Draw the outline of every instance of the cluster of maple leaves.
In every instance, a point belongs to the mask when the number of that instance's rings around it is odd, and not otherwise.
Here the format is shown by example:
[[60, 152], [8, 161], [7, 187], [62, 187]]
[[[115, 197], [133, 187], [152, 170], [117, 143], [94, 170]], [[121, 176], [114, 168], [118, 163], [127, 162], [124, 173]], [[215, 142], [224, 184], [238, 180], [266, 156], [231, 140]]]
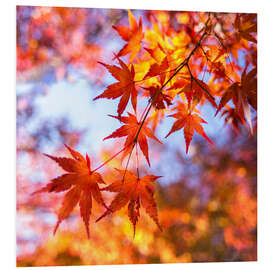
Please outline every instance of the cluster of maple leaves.
[[[202, 126], [207, 123], [200, 115], [198, 107], [207, 102], [215, 108], [217, 114], [222, 110], [222, 115], [226, 115], [225, 121], [231, 121], [235, 129], [239, 131], [239, 123], [248, 126], [252, 134], [253, 129], [251, 108], [257, 110], [257, 70], [255, 65], [247, 63], [239, 78], [236, 66], [231, 58], [239, 48], [229, 42], [234, 39], [248, 48], [249, 43], [256, 43], [255, 35], [257, 27], [256, 16], [245, 14], [236, 14], [233, 22], [234, 32], [229, 34], [226, 29], [217, 30], [214, 24], [219, 24], [221, 29], [224, 25], [216, 15], [204, 13], [201, 19], [203, 23], [197, 32], [189, 35], [184, 31], [177, 31], [162, 24], [153, 17], [151, 21], [153, 26], [143, 29], [142, 18], [137, 21], [131, 11], [129, 11], [129, 26], [112, 26], [126, 43], [123, 47], [114, 57], [119, 65], [111, 65], [100, 62], [117, 81], [109, 86], [93, 100], [103, 99], [120, 99], [117, 109], [117, 115], [109, 115], [124, 124], [105, 139], [127, 137], [123, 147], [115, 156], [122, 153], [122, 158], [128, 157], [125, 170], [117, 169], [119, 173], [119, 178], [104, 188], [100, 188], [98, 184], [105, 184], [100, 174], [95, 172], [112, 159], [112, 158], [97, 168], [92, 170], [90, 159], [86, 153], [85, 159], [81, 154], [66, 146], [73, 158], [47, 156], [59, 164], [67, 173], [54, 179], [46, 186], [34, 193], [45, 192], [56, 192], [67, 191], [64, 197], [62, 205], [58, 213], [58, 221], [55, 227], [54, 233], [62, 221], [67, 218], [79, 202], [80, 212], [89, 238], [89, 223], [92, 207], [92, 197], [107, 210], [96, 221], [128, 205], [128, 215], [134, 228], [134, 235], [140, 212], [141, 205], [161, 230], [161, 226], [158, 219], [157, 205], [154, 199], [154, 188], [153, 183], [161, 176], [147, 175], [140, 178], [138, 169], [136, 174], [127, 169], [130, 157], [135, 147], [139, 146], [149, 166], [150, 162], [148, 147], [148, 137], [161, 143], [154, 133], [158, 124], [164, 119], [165, 115], [176, 119], [166, 137], [179, 130], [183, 130], [187, 154], [195, 131], [209, 142], [213, 143], [206, 134]], [[102, 197], [101, 191], [108, 191], [117, 193], [108, 207]], [[147, 98], [148, 103], [144, 111], [139, 115], [137, 108], [137, 98]], [[132, 105], [133, 113], [129, 112], [124, 116], [129, 100]], [[222, 87], [215, 89], [209, 87], [222, 81]], [[204, 82], [205, 73], [209, 77], [208, 84]], [[129, 56], [129, 60], [126, 64], [123, 59]], [[216, 97], [220, 97], [219, 106], [216, 102]], [[203, 74], [200, 79], [198, 74]]]
[[[97, 203], [105, 207], [106, 209], [105, 213], [99, 218], [96, 220], [98, 221], [107, 215], [120, 209], [128, 203], [128, 215], [134, 227], [134, 236], [136, 224], [140, 215], [140, 204], [141, 202], [149, 216], [153, 219], [161, 230], [161, 227], [158, 220], [157, 207], [153, 196], [154, 194], [154, 186], [151, 184], [160, 176], [149, 175], [139, 178], [130, 171], [118, 170], [120, 175], [125, 175], [125, 182], [121, 177], [110, 185], [104, 188], [100, 189], [99, 184], [105, 184], [100, 174], [92, 170], [91, 169], [91, 162], [87, 153], [85, 158], [78, 152], [66, 145], [66, 146], [73, 158], [57, 157], [45, 155], [58, 163], [58, 165], [68, 173], [62, 175], [50, 181], [51, 182], [41, 189], [33, 193], [36, 194], [42, 192], [60, 192], [69, 190], [65, 195], [60, 209], [58, 213], [58, 221], [53, 232], [56, 232], [61, 222], [68, 217], [76, 205], [79, 203], [80, 209], [80, 214], [85, 224], [88, 237], [90, 236], [89, 229], [89, 222], [92, 206], [92, 196]], [[118, 194], [111, 203], [109, 207], [105, 204], [100, 191], [118, 192]]]

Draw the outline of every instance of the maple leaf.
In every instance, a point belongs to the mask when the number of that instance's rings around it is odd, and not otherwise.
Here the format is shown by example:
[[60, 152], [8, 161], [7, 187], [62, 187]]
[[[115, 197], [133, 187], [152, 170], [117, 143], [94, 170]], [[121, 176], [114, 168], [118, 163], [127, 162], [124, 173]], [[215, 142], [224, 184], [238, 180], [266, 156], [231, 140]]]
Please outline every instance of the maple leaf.
[[142, 21], [140, 17], [139, 22], [139, 26], [134, 16], [130, 10], [128, 10], [129, 18], [129, 22], [130, 28], [123, 26], [113, 26], [113, 27], [118, 33], [122, 38], [124, 41], [128, 42], [128, 43], [124, 45], [124, 47], [120, 50], [116, 56], [117, 57], [126, 56], [124, 55], [130, 54], [130, 61], [132, 61], [140, 50], [141, 48], [141, 42], [144, 36], [143, 32], [142, 31]]
[[147, 137], [151, 138], [162, 144], [154, 135], [151, 129], [147, 127], [146, 123], [143, 125], [138, 136], [137, 141], [135, 141], [135, 138], [139, 129], [142, 123], [138, 121], [135, 115], [128, 113], [128, 117], [124, 116], [119, 117], [110, 115], [109, 116], [117, 119], [124, 123], [125, 124], [116, 130], [110, 135], [104, 138], [103, 140], [106, 140], [112, 138], [123, 137], [127, 136], [125, 143], [125, 149], [123, 153], [123, 157], [125, 157], [130, 151], [133, 148], [134, 144], [138, 142], [141, 150], [145, 157], [150, 167], [149, 155], [148, 152], [148, 146]]
[[[207, 45], [203, 45], [207, 48], [207, 51], [205, 53], [208, 60], [210, 60], [210, 62], [215, 62], [219, 60], [222, 57], [221, 62], [224, 62], [225, 60], [224, 56], [226, 52], [225, 48], [216, 46], [217, 45], [208, 44]], [[221, 43], [221, 40], [219, 36], [217, 34], [216, 36], [219, 40]]]
[[158, 213], [156, 203], [154, 199], [154, 187], [152, 183], [162, 176], [147, 175], [139, 179], [133, 172], [121, 170], [116, 169], [121, 175], [125, 175], [125, 180], [123, 183], [122, 178], [117, 180], [108, 186], [101, 189], [103, 191], [118, 192], [108, 208], [96, 221], [97, 222], [109, 214], [119, 210], [128, 204], [128, 215], [130, 220], [133, 225], [133, 236], [135, 236], [136, 225], [139, 217], [140, 217], [140, 206], [141, 203], [146, 212], [153, 220], [162, 232], [162, 229], [158, 219]]
[[155, 76], [160, 75], [160, 80], [162, 85], [163, 84], [165, 80], [166, 76], [166, 72], [169, 67], [168, 59], [166, 55], [162, 49], [160, 45], [154, 49], [143, 48], [151, 55], [151, 57], [156, 61], [150, 67], [147, 73], [145, 74], [144, 79], [150, 78]]
[[166, 77], [166, 73], [165, 73], [169, 66], [168, 64], [167, 57], [165, 57], [163, 61], [159, 64], [160, 63], [153, 63], [150, 67], [148, 71], [144, 77], [144, 79], [152, 77], [159, 75], [160, 75], [162, 84], [164, 82]]
[[214, 143], [207, 137], [207, 136], [204, 131], [202, 126], [200, 125], [203, 123], [208, 123], [200, 117], [197, 113], [191, 113], [186, 107], [184, 103], [178, 102], [178, 106], [174, 107], [178, 112], [169, 116], [169, 117], [173, 117], [177, 119], [174, 123], [170, 131], [166, 136], [165, 138], [166, 138], [171, 134], [176, 131], [181, 129], [184, 128], [184, 134], [186, 145], [186, 153], [188, 153], [188, 149], [193, 136], [194, 132], [195, 131], [212, 144]]
[[171, 85], [167, 90], [174, 93], [175, 96], [181, 92], [179, 90], [184, 88], [185, 86], [189, 84], [190, 80], [190, 78], [176, 78], [175, 82], [171, 84]]
[[[160, 91], [161, 86], [155, 85], [157, 86], [153, 86], [146, 88], [142, 88], [149, 92], [152, 101], [153, 100], [155, 99], [155, 102], [152, 104], [154, 105], [156, 109], [160, 110], [161, 109], [165, 109], [166, 107], [165, 103], [169, 106], [173, 103], [171, 102], [172, 98], [168, 95], [164, 94], [163, 91]], [[158, 96], [156, 98], [157, 92], [159, 92]]]
[[119, 82], [113, 84], [108, 86], [106, 90], [100, 95], [94, 98], [93, 101], [101, 98], [114, 99], [118, 98], [118, 97], [122, 96], [118, 105], [117, 111], [119, 116], [123, 113], [131, 96], [131, 102], [135, 112], [136, 111], [137, 97], [138, 93], [135, 87], [135, 83], [134, 79], [135, 73], [134, 67], [135, 66], [131, 65], [131, 71], [129, 70], [127, 65], [120, 59], [118, 58], [119, 63], [121, 68], [117, 66], [113, 65], [109, 65], [99, 62], [101, 64], [106, 67], [108, 71], [112, 74], [112, 76], [118, 80]]
[[251, 113], [250, 109], [249, 104], [256, 109], [257, 107], [257, 69], [255, 68], [246, 74], [247, 66], [243, 72], [241, 78], [241, 82], [236, 82], [230, 85], [225, 91], [221, 99], [217, 110], [215, 115], [217, 115], [220, 110], [231, 100], [233, 101], [238, 117], [242, 118], [241, 122], [243, 122], [245, 116], [251, 132], [252, 134], [252, 126]]
[[166, 57], [167, 54], [160, 44], [161, 43], [157, 43], [157, 46], [152, 49], [145, 47], [144, 48], [156, 62], [161, 63]]
[[222, 116], [225, 116], [225, 122], [227, 123], [231, 123], [235, 131], [239, 133], [239, 124], [246, 126], [246, 123], [243, 118], [241, 114], [240, 116], [239, 113], [235, 110], [237, 109], [231, 108], [228, 105], [228, 109], [227, 107], [222, 113]]
[[85, 225], [88, 239], [90, 235], [89, 230], [89, 223], [92, 206], [92, 196], [96, 201], [96, 202], [102, 205], [107, 209], [107, 207], [102, 197], [98, 183], [105, 184], [100, 174], [96, 172], [91, 172], [91, 164], [89, 156], [87, 154], [85, 159], [80, 153], [65, 145], [71, 154], [73, 158], [57, 157], [45, 154], [48, 157], [58, 163], [58, 165], [68, 173], [51, 180], [49, 184], [32, 194], [36, 194], [42, 192], [60, 192], [70, 190], [65, 195], [58, 213], [58, 220], [53, 233], [55, 234], [61, 222], [68, 217], [76, 205], [79, 203], [81, 217]]
[[184, 93], [187, 99], [189, 108], [190, 108], [191, 104], [192, 101], [194, 106], [195, 106], [201, 101], [203, 97], [207, 99], [216, 109], [217, 107], [217, 106], [213, 98], [212, 97], [211, 90], [208, 86], [207, 84], [206, 84], [202, 81], [198, 79], [192, 79], [190, 83], [185, 85], [184, 88], [178, 93]]

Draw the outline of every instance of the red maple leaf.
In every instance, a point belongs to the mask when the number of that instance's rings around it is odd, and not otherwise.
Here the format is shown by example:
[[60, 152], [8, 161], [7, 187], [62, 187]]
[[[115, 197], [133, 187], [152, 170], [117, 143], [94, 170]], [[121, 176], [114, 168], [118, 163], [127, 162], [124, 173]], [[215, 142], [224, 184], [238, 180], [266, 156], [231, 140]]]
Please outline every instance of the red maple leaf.
[[208, 123], [204, 120], [196, 113], [189, 112], [189, 111], [185, 105], [184, 103], [178, 102], [178, 104], [175, 108], [178, 112], [169, 116], [177, 119], [174, 123], [170, 131], [166, 136], [166, 138], [171, 134], [176, 131], [181, 129], [184, 128], [184, 134], [186, 145], [186, 154], [188, 151], [188, 149], [193, 136], [195, 130], [198, 133], [208, 141], [212, 144], [214, 143], [207, 137], [207, 136], [204, 131], [202, 126], [200, 125], [203, 123]]
[[133, 225], [134, 233], [134, 237], [135, 235], [136, 224], [140, 215], [140, 205], [142, 204], [147, 213], [154, 221], [157, 225], [160, 230], [162, 231], [158, 218], [158, 213], [156, 203], [154, 199], [154, 187], [152, 183], [157, 180], [160, 176], [149, 175], [139, 178], [134, 174], [130, 171], [118, 170], [121, 175], [125, 175], [125, 180], [123, 183], [122, 178], [114, 182], [110, 185], [102, 189], [103, 191], [118, 192], [118, 193], [113, 200], [110, 205], [108, 210], [101, 216], [95, 221], [97, 222], [109, 214], [121, 209], [123, 207], [128, 204], [128, 214], [129, 218]]
[[221, 115], [224, 116], [225, 116], [225, 122], [227, 123], [231, 123], [235, 131], [239, 133], [240, 131], [240, 124], [247, 126], [247, 125], [242, 116], [243, 115], [239, 115], [235, 108], [231, 108], [227, 105], [225, 109], [223, 111]]
[[202, 81], [198, 79], [192, 79], [190, 83], [185, 85], [184, 88], [178, 93], [184, 93], [187, 99], [189, 108], [190, 108], [192, 102], [194, 107], [195, 106], [200, 102], [201, 102], [202, 98], [206, 98], [216, 109], [217, 107], [217, 106], [211, 95], [211, 91], [207, 84]]
[[220, 110], [231, 100], [233, 101], [238, 117], [242, 117], [241, 122], [245, 121], [245, 117], [249, 127], [252, 134], [252, 124], [251, 113], [249, 105], [250, 105], [255, 109], [257, 109], [257, 69], [255, 68], [250, 71], [251, 72], [246, 73], [247, 66], [243, 72], [241, 78], [241, 82], [236, 82], [229, 86], [225, 91], [220, 101], [216, 114], [217, 115]]
[[257, 33], [257, 23], [254, 19], [257, 17], [253, 15], [255, 14], [237, 14], [235, 19], [234, 26], [238, 31], [237, 33], [237, 37], [238, 39], [243, 38], [247, 40], [252, 42], [257, 43], [257, 42], [256, 38], [250, 33]]
[[139, 143], [140, 148], [144, 155], [150, 167], [150, 164], [148, 150], [148, 146], [147, 137], [151, 138], [162, 144], [154, 135], [151, 129], [147, 127], [147, 125], [145, 122], [141, 129], [138, 136], [137, 140], [135, 141], [137, 133], [140, 128], [141, 124], [137, 119], [135, 115], [128, 113], [128, 117], [124, 116], [120, 117], [109, 115], [119, 120], [125, 124], [116, 130], [110, 135], [103, 139], [104, 140], [111, 138], [123, 137], [127, 136], [125, 143], [125, 150], [123, 153], [123, 157], [124, 157], [129, 154], [135, 143]]
[[93, 101], [101, 98], [114, 99], [118, 98], [118, 97], [122, 96], [118, 105], [117, 111], [119, 116], [121, 116], [125, 109], [131, 96], [131, 102], [135, 112], [136, 111], [137, 99], [138, 92], [135, 87], [134, 77], [135, 75], [134, 67], [135, 66], [131, 65], [131, 70], [129, 70], [127, 65], [120, 59], [118, 58], [119, 63], [121, 68], [117, 66], [113, 65], [109, 65], [99, 62], [101, 64], [106, 67], [113, 77], [117, 79], [119, 82], [113, 84], [108, 86], [106, 90], [100, 95], [94, 98]]
[[154, 101], [153, 104], [155, 108], [159, 110], [161, 109], [165, 109], [167, 104], [168, 107], [169, 106], [173, 103], [171, 101], [172, 99], [173, 98], [168, 95], [164, 94], [164, 92], [162, 91], [160, 91], [161, 86], [156, 85], [146, 88], [142, 88], [144, 89], [148, 92], [150, 96], [152, 101]]
[[49, 184], [33, 193], [34, 194], [42, 192], [60, 192], [70, 190], [65, 195], [58, 213], [58, 220], [53, 233], [55, 234], [61, 222], [68, 217], [76, 205], [79, 203], [80, 209], [80, 214], [86, 228], [88, 239], [90, 235], [89, 230], [89, 223], [92, 206], [92, 197], [100, 204], [107, 208], [102, 197], [98, 183], [105, 184], [100, 174], [96, 172], [92, 172], [90, 168], [91, 164], [89, 156], [86, 153], [86, 159], [78, 152], [65, 145], [70, 152], [73, 158], [57, 157], [45, 154], [48, 157], [58, 163], [58, 165], [68, 173], [51, 180]]

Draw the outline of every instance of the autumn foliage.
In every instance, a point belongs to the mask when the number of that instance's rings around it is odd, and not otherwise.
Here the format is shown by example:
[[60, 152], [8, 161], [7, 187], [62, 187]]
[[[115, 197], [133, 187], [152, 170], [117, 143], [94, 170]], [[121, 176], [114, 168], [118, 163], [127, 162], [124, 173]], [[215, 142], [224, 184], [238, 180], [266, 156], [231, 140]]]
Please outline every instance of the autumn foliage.
[[[28, 151], [31, 160], [49, 158], [48, 167], [54, 161], [65, 173], [57, 177], [53, 169], [46, 173], [50, 182], [45, 185], [36, 185], [28, 195], [29, 205], [41, 205], [39, 201], [55, 193], [62, 201], [57, 211], [57, 220], [54, 230], [55, 240], [74, 238], [74, 247], [70, 251], [68, 245], [64, 248], [65, 254], [79, 254], [80, 264], [204, 261], [243, 260], [256, 260], [256, 144], [257, 108], [257, 14], [196, 12], [138, 11], [115, 11], [107, 14], [108, 18], [125, 18], [118, 21], [113, 19], [106, 25], [115, 39], [120, 44], [118, 50], [113, 52], [86, 41], [87, 23], [90, 17], [99, 27], [89, 34], [98, 36], [104, 22], [100, 11], [92, 12], [85, 9], [53, 8], [48, 11], [37, 7], [32, 10], [32, 16], [28, 23], [29, 36], [38, 31], [44, 33], [40, 39], [30, 38], [23, 47], [23, 35], [18, 31], [17, 46], [17, 76], [28, 78], [30, 69], [39, 74], [44, 72], [43, 65], [49, 61], [55, 69], [56, 82], [68, 78], [68, 65], [85, 70], [88, 77], [98, 87], [90, 104], [116, 104], [116, 108], [107, 116], [113, 121], [117, 121], [120, 127], [103, 137], [104, 143], [111, 142], [110, 146], [99, 150], [100, 160], [97, 155], [87, 155], [85, 150], [78, 152], [76, 146], [81, 140], [82, 132], [68, 132], [66, 126], [57, 126], [63, 143], [53, 155], [47, 153], [41, 158], [39, 136], [49, 131], [45, 128], [33, 137], [37, 141], [28, 149], [17, 137], [18, 153]], [[92, 261], [83, 254], [94, 245], [103, 245], [104, 241], [97, 235], [102, 232], [113, 240], [121, 239], [127, 247], [126, 261], [109, 257], [103, 260], [99, 253], [94, 256]], [[89, 240], [80, 232], [76, 234], [71, 230], [62, 231], [57, 228], [65, 220], [69, 220], [73, 212], [80, 214]], [[48, 241], [36, 254], [46, 257], [41, 265], [59, 264], [53, 255], [45, 255], [50, 245]], [[227, 126], [222, 128], [222, 135], [209, 135], [207, 129], [212, 121], [224, 122]], [[17, 12], [18, 30], [28, 9], [20, 7]], [[22, 124], [33, 115], [21, 107]], [[127, 240], [130, 236], [126, 226], [126, 217], [132, 225], [133, 239]], [[178, 170], [167, 169], [171, 166], [182, 166], [181, 175], [173, 177]], [[211, 242], [215, 246], [214, 240], [218, 242], [217, 255], [211, 249]], [[172, 149], [167, 146], [167, 140], [176, 139]], [[163, 253], [155, 248], [155, 241], [164, 247]], [[102, 81], [108, 74], [111, 78], [107, 84]], [[71, 157], [57, 157], [68, 151]], [[136, 259], [136, 250], [145, 256]], [[205, 254], [199, 243], [210, 251]], [[82, 240], [85, 246], [85, 251], [79, 246]], [[89, 229], [91, 220], [95, 229]], [[35, 97], [34, 91], [27, 99]], [[234, 259], [233, 250], [238, 254]]]
[[58, 215], [58, 220], [54, 230], [54, 234], [61, 222], [68, 217], [75, 206], [79, 203], [80, 209], [80, 214], [85, 224], [86, 230], [89, 238], [89, 221], [91, 212], [92, 204], [92, 196], [96, 201], [96, 202], [106, 207], [107, 208], [103, 200], [98, 183], [105, 184], [100, 174], [96, 172], [92, 172], [90, 168], [91, 164], [89, 156], [87, 154], [85, 159], [81, 154], [66, 146], [72, 155], [73, 159], [69, 158], [59, 158], [48, 155], [47, 156], [53, 160], [68, 173], [54, 179], [45, 187], [35, 192], [34, 194], [42, 192], [59, 192], [69, 190], [65, 195], [60, 209]]

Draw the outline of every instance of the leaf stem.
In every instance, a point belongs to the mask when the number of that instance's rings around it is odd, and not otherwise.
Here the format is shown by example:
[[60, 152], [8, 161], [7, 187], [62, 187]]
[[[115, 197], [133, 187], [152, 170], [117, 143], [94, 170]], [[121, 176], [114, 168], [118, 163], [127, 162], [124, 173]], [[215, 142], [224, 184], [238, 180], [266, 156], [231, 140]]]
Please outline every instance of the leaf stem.
[[137, 144], [137, 141], [136, 143], [132, 142], [133, 144], [131, 151], [128, 157], [128, 158], [124, 172], [124, 174], [122, 180], [122, 188], [123, 186], [125, 177], [128, 166], [130, 161], [131, 157], [135, 144]]
[[137, 167], [137, 177], [140, 178], [139, 169], [139, 164], [138, 151], [137, 142], [136, 145], [136, 153]]
[[128, 147], [132, 144], [131, 143], [129, 144], [123, 148], [107, 160], [99, 166], [90, 172], [92, 172], [92, 173], [98, 170], [108, 163], [117, 156], [121, 153]]

